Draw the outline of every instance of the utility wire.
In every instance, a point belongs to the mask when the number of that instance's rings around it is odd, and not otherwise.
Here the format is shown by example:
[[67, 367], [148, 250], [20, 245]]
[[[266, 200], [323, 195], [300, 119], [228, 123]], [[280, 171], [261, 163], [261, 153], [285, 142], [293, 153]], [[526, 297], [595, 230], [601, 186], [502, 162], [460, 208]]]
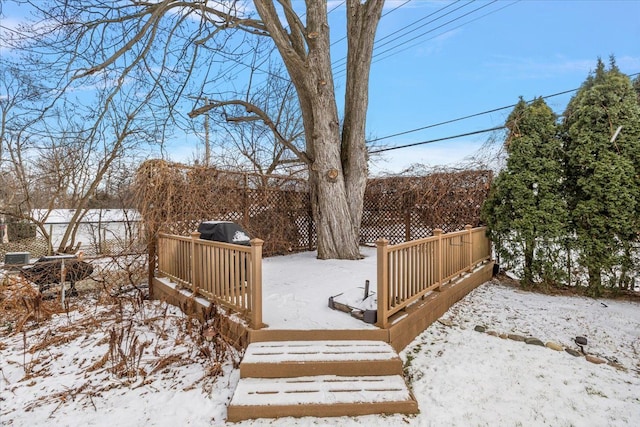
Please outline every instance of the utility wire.
[[[384, 51], [377, 53], [378, 56], [386, 53], [392, 50], [394, 50], [400, 47], [424, 36], [443, 27], [461, 19], [477, 11], [489, 6], [498, 0], [493, 0], [474, 9], [448, 21], [434, 28], [415, 36], [408, 40], [406, 40], [399, 44], [391, 47]], [[462, 7], [467, 6], [463, 5]], [[388, 44], [388, 42], [384, 44]]]
[[[254, 68], [256, 72], [257, 70], [267, 75], [283, 80], [290, 81], [290, 78], [278, 75], [266, 70], [259, 68], [267, 61], [265, 60], [260, 64], [258, 68]], [[227, 60], [234, 63], [226, 72], [231, 71], [239, 65], [243, 66], [246, 68], [250, 68], [250, 66], [240, 60], [233, 57], [227, 57]], [[405, 0], [404, 2], [382, 15], [381, 18], [388, 15], [404, 6], [413, 0]], [[344, 4], [346, 0], [334, 7], [328, 11], [328, 14], [333, 12]], [[347, 38], [345, 36], [340, 39], [332, 43], [331, 46]], [[272, 53], [276, 48], [271, 48]], [[346, 57], [342, 59], [342, 60], [346, 60]]]
[[505, 128], [506, 126], [502, 125], [502, 126], [495, 127], [456, 135], [440, 138], [423, 141], [414, 143], [380, 149], [369, 151], [370, 155], [371, 154], [379, 153], [394, 150], [411, 147], [442, 141], [454, 139], [462, 137], [468, 136], [500, 130]]
[[[419, 131], [452, 123], [475, 117], [492, 113], [511, 108], [515, 107], [518, 104], [514, 104], [506, 106], [492, 109], [469, 115], [445, 121], [429, 125], [414, 129], [393, 134], [366, 141], [369, 143], [378, 141]], [[541, 97], [541, 98], [545, 99], [573, 92], [579, 89], [572, 89], [570, 90], [564, 91], [549, 95]], [[533, 100], [528, 100], [527, 103], [533, 102]]]
[[[488, 114], [515, 107], [518, 104], [513, 104], [502, 107], [496, 108], [449, 120], [401, 132], [365, 141], [369, 143], [375, 142], [411, 133], [452, 123], [479, 116]], [[577, 91], [580, 88], [574, 88], [576, 89], [567, 90], [540, 97], [538, 98], [546, 99], [570, 93]], [[640, 71], [637, 73], [627, 75], [630, 78], [640, 75]], [[535, 99], [526, 101], [528, 103], [532, 103]]]
[[[406, 30], [412, 25], [406, 26], [403, 30], [386, 36], [376, 41], [379, 42], [391, 36], [396, 36], [389, 40], [383, 43], [376, 43], [374, 50], [377, 50], [421, 29], [453, 13], [470, 5], [473, 2], [468, 2], [456, 8], [423, 24], [418, 27], [408, 31]], [[450, 4], [414, 22], [415, 23], [430, 17], [461, 1], [459, 0]], [[420, 37], [427, 33], [423, 33], [407, 41], [402, 42], [399, 46]], [[456, 17], [454, 20], [460, 19], [467, 14]], [[482, 6], [483, 7], [488, 6], [497, 0]], [[467, 13], [472, 13], [479, 9], [479, 8]], [[434, 29], [434, 30], [440, 28], [438, 27]], [[442, 24], [447, 25], [448, 23]]]
[[[327, 12], [328, 16], [330, 14], [337, 9], [346, 3], [346, 0], [345, 0], [340, 3]], [[303, 16], [302, 14], [301, 17]]]
[[[407, 44], [435, 31], [464, 18], [498, 1], [495, 0], [478, 7], [469, 12], [465, 13], [420, 34], [391, 47], [381, 52], [374, 53], [372, 57], [372, 64], [393, 55], [388, 55], [382, 59], [380, 56], [393, 51]], [[344, 64], [340, 67], [341, 69], [334, 72], [334, 76], [342, 76], [346, 71], [346, 67]], [[508, 5], [485, 14], [478, 18], [476, 20], [494, 13], [512, 4], [512, 3]], [[453, 12], [452, 10], [446, 14], [427, 23], [420, 27], [421, 28], [432, 22], [436, 21], [441, 18]], [[475, 20], [470, 20], [454, 28], [458, 28], [462, 26], [475, 21]], [[416, 45], [411, 45], [400, 51], [394, 53], [398, 53], [408, 49]], [[466, 6], [468, 5], [466, 4], [461, 6], [454, 10], [454, 11]], [[445, 33], [452, 30], [450, 28], [442, 33]]]
[[[376, 40], [376, 43], [382, 42], [384, 40], [388, 39], [389, 37], [396, 36], [392, 41], [403, 36], [398, 34], [399, 33], [406, 32], [410, 28], [416, 24], [423, 21], [428, 18], [460, 2], [462, 0], [457, 0], [441, 8], [415, 21], [405, 26], [402, 30], [395, 32], [391, 32], [391, 33]], [[424, 24], [419, 27], [412, 30], [407, 33], [413, 32], [427, 25], [432, 21]], [[464, 5], [467, 6], [470, 2]], [[460, 7], [454, 10], [458, 10]]]
[[[394, 52], [392, 52], [385, 56], [379, 57], [372, 61], [372, 64], [384, 60], [413, 48], [422, 44], [428, 41], [435, 39], [440, 36], [469, 24], [479, 20], [485, 17], [498, 12], [522, 0], [516, 0], [512, 2], [501, 7], [497, 9], [492, 10], [484, 14], [462, 23], [454, 27], [445, 30], [431, 37], [419, 41]], [[382, 54], [386, 52], [382, 52]]]
[[[375, 40], [375, 44], [373, 50], [375, 56], [375, 50], [404, 36], [425, 27], [427, 25], [469, 4], [468, 3], [453, 10], [444, 15], [441, 16], [421, 25], [417, 28], [407, 31], [410, 28], [416, 24], [428, 18], [441, 12], [462, 0], [457, 0], [456, 2], [450, 3], [439, 9], [405, 26], [401, 30], [392, 32], [384, 37]], [[346, 63], [346, 56], [332, 63], [332, 68], [336, 68], [342, 66]], [[396, 10], [400, 7], [405, 5], [407, 1], [401, 5], [395, 8], [386, 14], [382, 15], [381, 19], [386, 15]], [[393, 39], [380, 45], [380, 42], [392, 36], [396, 36]], [[345, 40], [346, 36], [337, 41]], [[405, 32], [405, 34], [401, 33]]]
[[[406, 0], [405, 2], [388, 11], [381, 15], [381, 19], [412, 1], [413, 0]], [[332, 46], [346, 39], [347, 37], [346, 35], [341, 38], [331, 43], [330, 46]], [[340, 5], [344, 4], [344, 2], [343, 1]], [[332, 10], [332, 11], [336, 9], [337, 7]]]

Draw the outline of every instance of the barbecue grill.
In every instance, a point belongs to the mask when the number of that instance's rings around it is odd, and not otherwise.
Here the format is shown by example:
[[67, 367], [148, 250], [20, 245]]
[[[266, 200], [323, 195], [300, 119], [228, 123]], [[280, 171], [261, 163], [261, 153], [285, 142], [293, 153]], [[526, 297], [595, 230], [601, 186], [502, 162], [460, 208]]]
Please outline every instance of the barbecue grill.
[[250, 246], [250, 238], [247, 232], [242, 229], [238, 224], [227, 221], [205, 221], [200, 224], [197, 231], [200, 233], [200, 238], [207, 240]]

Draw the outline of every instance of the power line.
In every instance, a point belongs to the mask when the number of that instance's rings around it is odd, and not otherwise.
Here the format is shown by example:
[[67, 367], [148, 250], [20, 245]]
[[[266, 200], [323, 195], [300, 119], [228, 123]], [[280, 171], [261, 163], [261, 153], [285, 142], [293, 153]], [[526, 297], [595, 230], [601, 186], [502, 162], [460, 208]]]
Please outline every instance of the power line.
[[[279, 79], [284, 80], [290, 81], [290, 79], [286, 77], [280, 76], [260, 68], [267, 60], [266, 58], [259, 66], [252, 68], [256, 71], [259, 71], [265, 74]], [[235, 68], [239, 65], [243, 66], [246, 68], [251, 68], [251, 66], [239, 60], [232, 57], [229, 57], [226, 59], [236, 64], [229, 66], [231, 67], [224, 72], [229, 72]], [[388, 15], [404, 6], [413, 0], [405, 0], [404, 2], [385, 13], [381, 17], [381, 18]], [[345, 4], [346, 0], [340, 3], [327, 12], [329, 14], [333, 12], [337, 9]], [[331, 43], [331, 46], [347, 38], [346, 36], [342, 37], [342, 38]], [[275, 51], [275, 47], [269, 52]], [[346, 57], [341, 59], [346, 61]], [[336, 74], [334, 71], [334, 75]]]
[[[418, 30], [435, 21], [469, 4], [461, 6], [448, 13], [423, 24], [417, 28], [414, 29], [407, 32], [407, 30], [416, 24], [428, 18], [441, 12], [462, 0], [456, 0], [455, 2], [447, 4], [443, 7], [405, 26], [399, 31], [395, 31], [381, 38], [375, 40], [374, 51], [385, 45], [405, 36], [405, 35]], [[332, 64], [332, 68], [342, 67], [346, 62], [346, 57], [343, 57]], [[404, 3], [385, 14], [381, 16], [381, 18], [405, 5], [408, 1]], [[392, 36], [396, 37], [380, 46], [380, 42]], [[345, 37], [337, 41], [345, 40], [346, 36]], [[405, 32], [405, 34], [401, 33]]]
[[[453, 13], [470, 5], [471, 2], [466, 3], [454, 9], [423, 24], [418, 27], [408, 31], [407, 30], [414, 24], [430, 17], [454, 5], [460, 1], [459, 0], [450, 4], [422, 18], [407, 26], [400, 32], [390, 34], [376, 41], [380, 42], [394, 35], [395, 37], [383, 43], [376, 44], [375, 49], [379, 49], [400, 39], [425, 27], [430, 24], [435, 22]], [[427, 33], [422, 33], [414, 38], [418, 38]], [[456, 20], [467, 15], [463, 15], [456, 18]], [[484, 7], [489, 6], [491, 3], [481, 6]], [[472, 13], [476, 10], [474, 10], [467, 13]], [[408, 42], [415, 39], [411, 39], [406, 42]], [[442, 24], [447, 25], [448, 23]]]
[[[346, 0], [340, 3], [327, 12], [328, 16], [330, 14], [337, 9], [346, 3]], [[303, 16], [305, 15], [301, 15], [301, 17]]]
[[[373, 54], [372, 58], [378, 58], [372, 61], [372, 64], [404, 51], [417, 45], [422, 43], [422, 41], [411, 45], [401, 50], [392, 53], [381, 58], [380, 56], [393, 51], [407, 44], [435, 31], [464, 18], [496, 2], [498, 0], [494, 0], [476, 8], [469, 12], [465, 13], [420, 34], [402, 42], [383, 51]], [[468, 24], [474, 22], [479, 19], [497, 12], [515, 3], [520, 0], [517, 0], [509, 4], [489, 12], [479, 17], [463, 23], [451, 29], [448, 29], [441, 33], [429, 39], [430, 40], [440, 35]], [[434, 22], [445, 16], [457, 10], [467, 6], [470, 2], [451, 11], [422, 25], [418, 28], [426, 27], [430, 23]], [[344, 63], [340, 68], [340, 70], [334, 72], [335, 76], [342, 76], [346, 71], [346, 67]], [[412, 32], [417, 30], [417, 29], [410, 31]], [[389, 43], [391, 42], [386, 42], [385, 45]]]
[[[515, 107], [518, 104], [512, 104], [506, 106], [483, 111], [481, 112], [472, 114], [449, 120], [413, 129], [365, 141], [369, 143], [375, 142], [390, 138], [420, 131], [452, 123], [479, 116], [488, 114]], [[540, 97], [538, 98], [546, 99], [574, 92], [580, 89], [575, 87], [575, 89], [567, 90]], [[630, 79], [640, 75], [640, 71], [637, 73], [627, 75]], [[525, 102], [532, 103], [537, 97]]]
[[506, 127], [504, 126], [495, 127], [456, 135], [440, 138], [423, 141], [414, 143], [380, 149], [370, 151], [369, 153], [372, 154], [405, 148], [427, 144], [442, 141], [454, 139], [462, 137], [474, 135], [503, 129]]
[[[401, 4], [381, 15], [381, 19], [386, 16], [400, 8], [404, 6], [408, 3], [412, 1], [413, 0], [406, 0]], [[341, 38], [331, 43], [330, 46], [332, 46], [346, 39], [347, 37], [346, 35]], [[346, 2], [342, 2], [339, 6], [345, 3]], [[332, 11], [336, 9], [337, 7], [332, 10]]]
[[[516, 0], [497, 9], [492, 10], [484, 14], [462, 23], [458, 25], [447, 29], [433, 36], [423, 40], [419, 41], [387, 55], [382, 57], [378, 57], [376, 60], [372, 61], [372, 64], [386, 59], [420, 45], [426, 42], [434, 39], [442, 35], [479, 20], [485, 17], [498, 12], [520, 1], [521, 0]], [[386, 52], [393, 50], [394, 49], [390, 49]], [[385, 51], [380, 54], [386, 53]]]
[[[417, 132], [423, 130], [448, 124], [483, 115], [492, 113], [511, 108], [515, 107], [518, 104], [512, 104], [507, 106], [496, 108], [465, 116], [441, 122], [406, 131], [401, 132], [366, 141], [369, 143], [407, 134]], [[541, 98], [545, 99], [577, 91], [579, 89], [566, 90], [568, 91], [559, 92], [554, 94], [541, 97]], [[534, 100], [530, 100], [526, 103], [530, 103]]]
[[[415, 36], [408, 40], [406, 40], [399, 44], [391, 47], [384, 51], [377, 53], [378, 56], [386, 53], [392, 50], [394, 50], [427, 34], [431, 33], [443, 27], [461, 19], [477, 11], [489, 6], [498, 0], [494, 0], [489, 3], [484, 4], [474, 9], [448, 21], [434, 28]], [[466, 5], [460, 6], [462, 7], [467, 6]], [[388, 42], [384, 44], [388, 44]]]

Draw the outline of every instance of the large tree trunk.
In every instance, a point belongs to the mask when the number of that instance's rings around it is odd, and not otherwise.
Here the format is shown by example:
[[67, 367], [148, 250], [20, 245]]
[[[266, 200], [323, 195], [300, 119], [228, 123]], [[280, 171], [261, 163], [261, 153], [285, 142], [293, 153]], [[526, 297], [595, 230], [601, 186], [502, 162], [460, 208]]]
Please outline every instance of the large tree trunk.
[[382, 12], [384, 1], [371, 1], [361, 4], [359, 0], [350, 0], [347, 4], [347, 21], [348, 45], [345, 102], [345, 112], [343, 124], [341, 154], [350, 214], [359, 232], [362, 218], [364, 196], [368, 175], [368, 154], [365, 141], [366, 121], [368, 102], [369, 75], [376, 29]]
[[306, 142], [306, 154], [309, 160], [309, 178], [313, 211], [317, 232], [319, 258], [357, 259], [361, 257], [359, 250], [359, 235], [364, 193], [367, 177], [367, 157], [364, 134], [366, 114], [368, 103], [368, 83], [373, 43], [384, 0], [369, 0], [363, 3], [358, 0], [348, 0], [347, 5], [347, 27], [348, 49], [344, 128], [341, 136], [331, 66], [329, 28], [327, 18], [327, 3], [323, 0], [306, 0], [306, 26], [295, 16], [288, 0], [281, 0], [289, 28], [287, 32], [281, 24], [272, 0], [255, 0], [256, 8], [278, 49], [297, 91], [303, 116]]
[[[329, 94], [322, 94], [320, 90], [311, 102], [314, 113], [313, 127], [310, 132], [306, 132], [306, 137], [313, 143], [306, 146], [313, 147], [312, 156], [313, 162], [309, 170], [312, 208], [317, 232], [318, 258], [325, 259], [335, 258], [342, 259], [356, 259], [361, 258], [359, 251], [359, 223], [355, 223], [351, 215], [341, 163], [337, 109], [334, 100], [330, 100]], [[324, 101], [324, 105], [316, 105]], [[362, 209], [362, 200], [359, 207]]]

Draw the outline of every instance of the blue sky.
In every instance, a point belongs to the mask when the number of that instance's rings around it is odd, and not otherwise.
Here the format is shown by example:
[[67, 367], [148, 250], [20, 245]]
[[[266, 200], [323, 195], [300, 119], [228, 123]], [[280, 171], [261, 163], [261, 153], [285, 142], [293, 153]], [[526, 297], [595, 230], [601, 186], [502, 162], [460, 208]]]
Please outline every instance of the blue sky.
[[[513, 104], [522, 96], [527, 100], [579, 87], [594, 68], [599, 57], [606, 61], [612, 53], [622, 73], [633, 74], [640, 72], [640, 1], [525, 1], [500, 1], [417, 40], [418, 45], [372, 65], [370, 87], [370, 102], [367, 126], [369, 138], [377, 138]], [[440, 165], [454, 162], [473, 152], [488, 139], [489, 133], [388, 152], [387, 161], [372, 166], [372, 172], [387, 170], [397, 172], [414, 163]], [[502, 125], [510, 109], [381, 141], [388, 145], [402, 145], [480, 130]], [[382, 18], [377, 37], [383, 37], [452, 2], [414, 0]], [[562, 113], [570, 98], [570, 94], [547, 99], [548, 104], [558, 113]], [[453, 14], [424, 27], [418, 34], [453, 18]], [[475, 2], [459, 11], [459, 15], [489, 2]], [[387, 2], [387, 10], [405, 2]], [[491, 13], [468, 24], [463, 23], [486, 13]]]
[[[387, 0], [378, 31], [378, 42], [370, 77], [370, 100], [367, 127], [368, 138], [374, 139], [513, 104], [522, 96], [527, 100], [579, 87], [594, 67], [599, 56], [606, 61], [613, 54], [621, 71], [628, 74], [640, 73], [640, 0], [617, 1], [487, 0], [478, 1], [460, 0]], [[387, 152], [384, 158], [371, 166], [372, 173], [399, 172], [416, 163], [431, 165], [450, 165], [475, 152], [491, 135], [487, 133]], [[505, 110], [379, 141], [389, 146], [398, 146], [501, 126], [511, 109]], [[202, 135], [175, 136], [166, 148], [177, 160], [192, 160]], [[345, 12], [343, 0], [328, 1], [332, 41], [342, 39], [345, 29]], [[559, 114], [564, 110], [571, 94], [547, 99], [548, 104]], [[345, 41], [338, 41], [332, 49], [333, 61], [337, 64], [344, 55]], [[7, 25], [22, 12], [7, 4], [3, 25]], [[339, 101], [344, 89], [343, 73], [337, 72], [335, 78]], [[414, 29], [408, 36], [392, 41], [395, 36]], [[302, 0], [293, 0], [294, 8], [304, 8]]]

